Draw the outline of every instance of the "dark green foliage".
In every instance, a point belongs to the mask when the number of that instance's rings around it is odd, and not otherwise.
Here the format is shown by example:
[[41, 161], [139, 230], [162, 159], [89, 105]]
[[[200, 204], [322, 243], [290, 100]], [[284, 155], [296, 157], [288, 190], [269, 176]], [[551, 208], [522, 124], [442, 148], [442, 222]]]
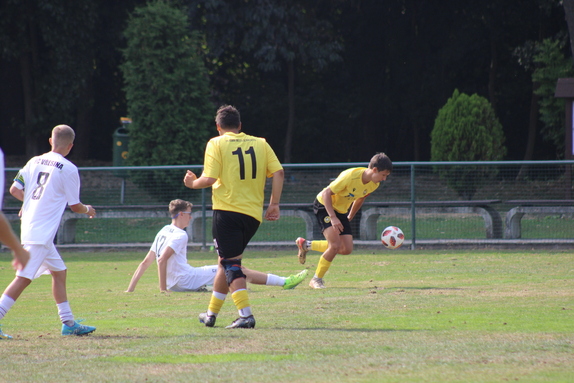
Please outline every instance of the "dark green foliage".
[[[197, 164], [202, 162], [205, 145], [211, 131], [215, 132], [213, 119], [214, 107], [209, 101], [209, 91], [207, 75], [200, 49], [200, 40], [198, 35], [189, 31], [188, 20], [184, 12], [162, 1], [155, 1], [143, 7], [137, 8], [131, 16], [125, 31], [127, 46], [123, 51], [125, 61], [121, 67], [124, 77], [129, 116], [133, 121], [129, 129], [130, 141], [130, 156], [128, 160], [130, 165], [164, 165]], [[145, 188], [149, 185], [166, 183], [174, 185], [169, 196], [160, 196], [166, 198], [172, 198], [183, 190], [182, 181], [184, 174], [176, 178], [165, 178], [164, 172], [158, 171], [151, 175], [151, 179], [134, 179]], [[156, 190], [149, 188], [151, 194]]]
[[533, 82], [539, 86], [534, 92], [540, 97], [539, 102], [540, 119], [543, 123], [542, 132], [544, 140], [551, 142], [556, 146], [558, 157], [563, 157], [564, 153], [564, 100], [554, 97], [558, 78], [564, 78], [573, 76], [574, 72], [571, 59], [567, 59], [562, 52], [565, 45], [565, 41], [556, 39], [546, 39], [537, 45], [537, 51], [533, 60], [536, 65], [532, 78]]
[[[281, 104], [287, 111], [287, 119], [283, 143], [284, 154], [282, 160], [291, 163], [293, 136], [298, 129], [295, 124], [296, 102], [301, 97], [297, 93], [300, 71], [319, 72], [328, 68], [331, 63], [341, 61], [342, 39], [337, 33], [332, 23], [326, 19], [334, 5], [311, 5], [305, 0], [292, 1], [268, 0], [239, 1], [227, 0], [191, 0], [189, 3], [195, 18], [201, 20], [196, 27], [201, 27], [205, 34], [212, 63], [217, 65], [216, 72], [226, 71], [219, 65], [232, 64], [228, 70], [235, 71], [241, 56], [257, 65], [252, 68], [262, 72], [283, 72], [287, 77], [287, 100]], [[246, 75], [250, 68], [246, 65], [238, 75]], [[278, 99], [275, 91], [272, 98]], [[279, 88], [279, 96], [284, 92]]]
[[[488, 100], [475, 94], [470, 96], [455, 90], [452, 96], [439, 111], [431, 136], [431, 161], [491, 161], [502, 160], [506, 152], [502, 127], [495, 114]], [[439, 173], [457, 193], [463, 199], [471, 199], [481, 185], [494, 175], [492, 171], [480, 171], [478, 167], [462, 167], [454, 165], [448, 168], [441, 167]]]
[[25, 112], [8, 122], [26, 138], [28, 146], [36, 140], [42, 140], [41, 148], [32, 145], [32, 151], [27, 155], [35, 155], [47, 148], [47, 139], [53, 126], [63, 123], [71, 125], [80, 133], [73, 122], [77, 111], [79, 95], [85, 90], [88, 79], [94, 70], [93, 55], [93, 43], [98, 17], [97, 6], [93, 0], [80, 0], [76, 1], [43, 1], [39, 2], [5, 1], [0, 6], [0, 59], [13, 60], [19, 64], [17, 76], [22, 78], [21, 94], [0, 81], [0, 87], [5, 86], [11, 97], [21, 97], [26, 106]]
[[[510, 0], [460, 1], [345, 0], [241, 0], [171, 0], [170, 4], [184, 4], [190, 8], [191, 29], [201, 30], [205, 36], [212, 100], [237, 106], [241, 111], [246, 132], [266, 137], [279, 154], [286, 141], [288, 121], [293, 121], [292, 162], [368, 161], [374, 152], [384, 151], [395, 161], [425, 161], [431, 159], [429, 137], [438, 111], [457, 87], [463, 93], [488, 96], [504, 128], [508, 149], [507, 160], [525, 159], [532, 90], [532, 68], [524, 71], [511, 52], [529, 42], [534, 46], [544, 39], [567, 32], [563, 6], [572, 2], [549, 0]], [[32, 155], [30, 146], [36, 140], [36, 150], [49, 150], [46, 138], [50, 128], [57, 123], [66, 122], [76, 129], [77, 137], [72, 156], [82, 153], [89, 159], [112, 161], [111, 137], [121, 117], [127, 114], [122, 72], [117, 69], [127, 40], [121, 34], [136, 6], [145, 4], [147, 0], [49, 0], [35, 1], [7, 0], [0, 3], [0, 120], [3, 124], [0, 142], [7, 156]], [[532, 159], [554, 159], [560, 150], [537, 134]], [[290, 56], [293, 64], [293, 88], [288, 87]], [[293, 96], [293, 108], [288, 110], [289, 95]]]

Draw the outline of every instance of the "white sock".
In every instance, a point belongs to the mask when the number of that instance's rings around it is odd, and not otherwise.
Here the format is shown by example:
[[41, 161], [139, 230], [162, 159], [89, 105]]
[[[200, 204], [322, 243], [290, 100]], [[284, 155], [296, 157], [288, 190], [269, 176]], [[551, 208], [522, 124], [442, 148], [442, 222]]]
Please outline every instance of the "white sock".
[[273, 274], [267, 274], [267, 278], [266, 285], [271, 286], [284, 286], [286, 278], [285, 277], [281, 277]]
[[225, 301], [225, 300], [227, 296], [227, 294], [220, 293], [215, 291], [213, 291], [212, 294], [213, 295], [218, 299], [219, 299], [223, 301]]
[[240, 310], [238, 310], [240, 317], [244, 317], [243, 318], [251, 316], [252, 314], [251, 305]]
[[60, 317], [62, 323], [70, 327], [74, 325], [75, 321], [68, 301], [67, 301], [57, 304], [58, 309], [58, 313]]
[[11, 308], [15, 302], [12, 298], [4, 294], [0, 297], [0, 319], [2, 319]]

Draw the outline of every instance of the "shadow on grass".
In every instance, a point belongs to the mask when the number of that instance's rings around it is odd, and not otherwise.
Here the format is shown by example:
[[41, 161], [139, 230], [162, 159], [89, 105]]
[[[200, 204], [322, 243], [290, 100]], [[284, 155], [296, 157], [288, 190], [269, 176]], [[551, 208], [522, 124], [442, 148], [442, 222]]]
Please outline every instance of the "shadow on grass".
[[465, 288], [456, 288], [436, 287], [429, 286], [425, 287], [387, 287], [383, 288], [386, 290], [388, 289], [407, 290], [452, 290], [456, 291], [465, 290]]
[[[399, 290], [450, 290], [457, 291], [466, 290], [466, 288], [460, 288], [452, 287], [454, 288], [442, 287], [435, 287], [431, 286], [419, 287], [405, 286], [407, 287], [393, 286], [388, 287], [386, 286], [380, 286], [376, 286], [366, 287], [329, 287], [329, 290], [333, 290], [336, 289], [337, 291], [344, 290], [355, 291], [359, 290], [372, 291]], [[328, 292], [325, 290], [317, 290], [319, 291]]]
[[388, 333], [395, 332], [399, 333], [403, 332], [407, 333], [414, 332], [420, 332], [425, 330], [415, 329], [393, 329], [389, 328], [373, 329], [349, 328], [341, 328], [319, 327], [266, 327], [262, 330], [283, 330], [292, 331], [296, 330], [305, 331], [320, 331], [320, 330], [332, 332], [346, 332], [369, 333]]
[[116, 335], [96, 334], [90, 334], [90, 335], [74, 337], [77, 338], [87, 338], [96, 340], [113, 339], [147, 339], [151, 338], [150, 336], [134, 335]]

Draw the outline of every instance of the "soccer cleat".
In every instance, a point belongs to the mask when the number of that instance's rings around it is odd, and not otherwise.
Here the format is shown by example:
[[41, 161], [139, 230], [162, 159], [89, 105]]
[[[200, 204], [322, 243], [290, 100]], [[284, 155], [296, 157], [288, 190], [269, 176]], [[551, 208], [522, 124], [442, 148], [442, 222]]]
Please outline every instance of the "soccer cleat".
[[199, 322], [203, 324], [207, 327], [214, 327], [216, 319], [216, 317], [215, 316], [211, 316], [206, 313], [200, 313], [199, 316]]
[[3, 339], [12, 339], [12, 336], [11, 336], [7, 334], [3, 333], [2, 329], [0, 327], [0, 340]]
[[299, 273], [294, 275], [292, 275], [286, 278], [285, 283], [283, 287], [283, 289], [293, 289], [302, 282], [305, 278], [308, 272], [307, 268]]
[[225, 328], [254, 328], [256, 323], [256, 322], [253, 315], [246, 317], [241, 317], [237, 319], [230, 325]]
[[75, 335], [80, 336], [89, 334], [95, 331], [97, 327], [82, 325], [76, 321], [75, 321], [73, 326], [68, 326], [65, 324], [62, 325], [62, 335], [66, 336], [69, 335]]
[[204, 285], [195, 290], [197, 292], [212, 292], [213, 290], [213, 285]]
[[314, 277], [310, 280], [309, 286], [312, 288], [317, 289], [322, 289], [326, 288], [326, 287], [322, 278]]
[[298, 257], [299, 261], [301, 264], [305, 264], [306, 260], [306, 254], [308, 250], [305, 238], [300, 237], [298, 238], [297, 238], [295, 242], [299, 250], [298, 253]]

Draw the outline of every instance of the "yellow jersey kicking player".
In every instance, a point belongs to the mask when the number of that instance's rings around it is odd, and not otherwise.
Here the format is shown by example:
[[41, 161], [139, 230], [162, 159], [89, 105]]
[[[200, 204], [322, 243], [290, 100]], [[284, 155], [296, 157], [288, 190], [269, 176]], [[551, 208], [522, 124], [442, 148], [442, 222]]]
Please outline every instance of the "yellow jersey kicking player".
[[334, 259], [337, 254], [346, 255], [351, 254], [353, 250], [353, 237], [350, 222], [361, 207], [367, 196], [377, 189], [382, 181], [386, 180], [392, 171], [392, 162], [386, 154], [378, 153], [371, 158], [368, 168], [360, 167], [347, 169], [339, 174], [340, 175], [318, 194], [314, 203], [314, 211], [324, 236], [326, 240], [314, 241], [308, 241], [300, 237], [295, 240], [299, 249], [298, 258], [300, 263], [304, 264], [306, 260], [306, 255], [309, 250], [313, 250], [322, 252], [314, 277], [310, 281], [309, 286], [316, 289], [325, 288], [323, 278], [329, 269]]

